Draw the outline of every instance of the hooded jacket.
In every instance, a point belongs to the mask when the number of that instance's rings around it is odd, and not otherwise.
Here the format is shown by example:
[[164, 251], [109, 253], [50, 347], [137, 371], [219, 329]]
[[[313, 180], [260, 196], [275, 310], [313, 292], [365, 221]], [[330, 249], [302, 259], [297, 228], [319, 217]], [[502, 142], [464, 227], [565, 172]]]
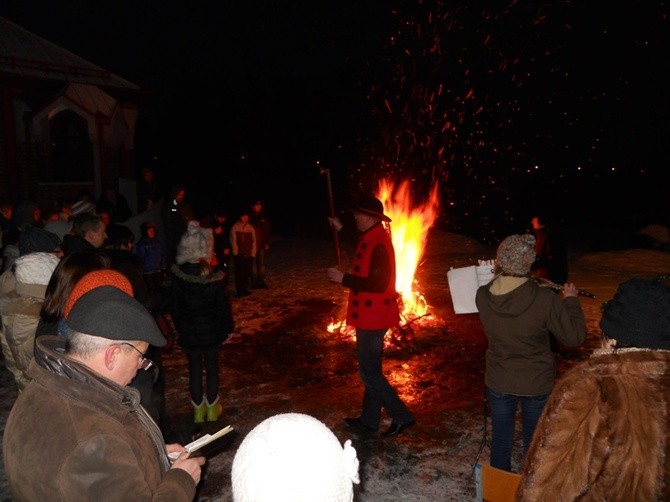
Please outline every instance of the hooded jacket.
[[192, 501], [195, 495], [195, 483], [185, 470], [171, 469], [160, 430], [139, 403], [139, 394], [135, 389], [120, 386], [102, 377], [63, 354], [66, 341], [59, 337], [45, 336], [38, 339], [29, 373], [33, 380], [18, 397], [8, 418], [3, 437], [3, 451], [6, 475], [14, 501], [50, 500], [71, 501], [77, 500], [114, 501], [124, 500], [143, 501], [155, 500], [174, 501]]
[[557, 384], [547, 403], [530, 447], [518, 493], [518, 500], [538, 501], [547, 500], [548, 493], [556, 501], [592, 500], [603, 501], [651, 501], [670, 500], [670, 439], [669, 435], [670, 393], [670, 351], [636, 349], [602, 350], [596, 351], [592, 357], [567, 371]]
[[245, 223], [239, 220], [231, 227], [230, 236], [231, 247], [234, 256], [247, 257], [255, 257], [257, 250], [257, 244], [255, 231], [253, 226], [249, 222]]
[[254, 227], [256, 239], [257, 248], [261, 249], [270, 244], [271, 236], [271, 224], [269, 218], [265, 215], [263, 211], [257, 212], [252, 209], [249, 213], [249, 223]]
[[134, 246], [134, 253], [141, 258], [141, 274], [149, 274], [163, 272], [166, 268], [166, 260], [162, 244], [158, 238], [151, 238], [145, 235], [143, 235]]
[[555, 378], [555, 357], [550, 348], [549, 333], [568, 346], [580, 346], [586, 338], [586, 323], [579, 299], [575, 297], [560, 298], [553, 290], [540, 287], [535, 281], [518, 277], [498, 276], [490, 283], [479, 288], [476, 294], [476, 303], [487, 340], [485, 385], [495, 391], [509, 394], [529, 396], [550, 394]]
[[172, 286], [172, 313], [179, 335], [178, 344], [185, 349], [206, 349], [215, 347], [225, 341], [234, 330], [232, 311], [225, 286], [223, 282], [224, 275], [221, 271], [205, 276], [200, 275], [200, 264], [186, 264], [181, 267], [173, 265], [171, 269], [173, 275]]
[[64, 237], [60, 247], [64, 254], [64, 255], [68, 255], [78, 251], [88, 251], [96, 249], [92, 244], [85, 239], [77, 235], [72, 234], [68, 234], [64, 236]]
[[187, 229], [188, 222], [195, 219], [194, 211], [188, 203], [184, 201], [178, 202], [175, 197], [179, 192], [183, 190], [183, 187], [174, 187], [168, 198], [164, 199], [161, 208], [161, 215], [166, 242], [170, 260], [176, 255], [176, 249], [180, 239]]

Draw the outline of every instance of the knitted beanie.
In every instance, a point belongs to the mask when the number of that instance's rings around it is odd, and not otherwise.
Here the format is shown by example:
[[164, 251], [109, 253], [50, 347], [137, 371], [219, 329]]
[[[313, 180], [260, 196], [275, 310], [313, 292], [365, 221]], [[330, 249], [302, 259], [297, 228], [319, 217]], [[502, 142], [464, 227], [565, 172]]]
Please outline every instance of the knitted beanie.
[[496, 265], [501, 269], [503, 273], [516, 276], [522, 276], [527, 275], [536, 257], [535, 247], [535, 237], [529, 233], [522, 235], [512, 235], [505, 238], [498, 247], [496, 258]]
[[57, 235], [45, 229], [33, 226], [27, 226], [20, 233], [18, 245], [20, 255], [24, 255], [37, 252], [53, 253], [60, 246], [61, 240]]
[[66, 303], [64, 310], [64, 317], [67, 318], [77, 300], [90, 291], [100, 286], [112, 286], [124, 292], [130, 296], [134, 296], [133, 288], [126, 276], [114, 270], [108, 269], [103, 269], [90, 272], [82, 277], [75, 285]]
[[670, 287], [660, 282], [638, 279], [631, 279], [619, 285], [613, 299], [606, 303], [602, 315], [600, 326], [602, 330], [608, 338], [616, 339], [618, 346], [670, 350]]
[[351, 502], [353, 498], [353, 483], [359, 484], [358, 468], [359, 464], [356, 453], [348, 439], [343, 447], [330, 429], [316, 418], [301, 413], [286, 413], [273, 416], [258, 424], [245, 438], [236, 452], [232, 467], [233, 502]]
[[79, 200], [72, 205], [72, 216], [73, 218], [78, 215], [85, 212], [90, 213], [95, 213], [95, 206], [92, 202], [84, 200]]
[[177, 248], [176, 263], [180, 265], [186, 263], [197, 263], [203, 259], [209, 263], [210, 257], [208, 240], [200, 226], [198, 220], [192, 220], [188, 222], [187, 230], [181, 238]]
[[14, 273], [16, 280], [16, 292], [20, 295], [34, 296], [43, 298], [46, 291], [46, 287], [54, 271], [60, 260], [54, 253], [46, 252], [34, 252], [18, 257], [14, 263]]

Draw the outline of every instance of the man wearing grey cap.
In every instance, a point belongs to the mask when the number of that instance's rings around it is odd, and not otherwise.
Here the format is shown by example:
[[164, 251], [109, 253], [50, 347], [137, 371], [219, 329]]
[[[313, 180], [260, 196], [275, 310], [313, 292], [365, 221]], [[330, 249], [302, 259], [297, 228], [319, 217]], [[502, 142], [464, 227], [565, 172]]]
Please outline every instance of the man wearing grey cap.
[[[189, 458], [180, 444], [166, 445], [158, 427], [140, 404], [139, 392], [127, 386], [139, 369], [149, 369], [153, 363], [143, 356], [149, 345], [163, 346], [166, 342], [149, 312], [131, 296], [113, 286], [99, 286], [86, 293], [76, 301], [68, 317], [66, 338], [45, 336], [38, 339], [29, 372], [32, 380], [17, 399], [8, 418], [3, 439], [5, 469], [13, 500], [193, 500], [205, 459], [201, 457]], [[183, 452], [172, 464], [168, 457], [170, 452]]]

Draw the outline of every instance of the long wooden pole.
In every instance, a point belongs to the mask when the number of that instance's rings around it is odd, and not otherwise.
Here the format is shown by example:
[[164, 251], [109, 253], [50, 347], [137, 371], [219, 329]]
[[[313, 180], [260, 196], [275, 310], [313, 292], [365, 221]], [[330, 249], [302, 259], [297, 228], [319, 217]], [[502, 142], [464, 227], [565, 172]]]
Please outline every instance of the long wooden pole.
[[[333, 196], [331, 180], [330, 175], [330, 169], [324, 168], [320, 168], [320, 174], [324, 175], [325, 173], [326, 178], [327, 188], [329, 200], [329, 210], [331, 218], [336, 218]], [[338, 230], [331, 225], [331, 229], [336, 253], [337, 264], [339, 268], [341, 265], [341, 258], [338, 234]]]

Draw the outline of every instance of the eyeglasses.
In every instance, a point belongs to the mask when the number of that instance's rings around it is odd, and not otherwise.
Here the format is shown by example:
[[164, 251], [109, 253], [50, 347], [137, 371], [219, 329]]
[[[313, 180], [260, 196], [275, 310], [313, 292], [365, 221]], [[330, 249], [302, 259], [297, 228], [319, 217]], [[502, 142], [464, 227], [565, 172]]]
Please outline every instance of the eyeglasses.
[[147, 358], [145, 356], [142, 352], [129, 342], [121, 342], [120, 345], [125, 345], [130, 347], [134, 349], [140, 356], [142, 363], [140, 368], [144, 370], [148, 370], [156, 366], [154, 362]]

